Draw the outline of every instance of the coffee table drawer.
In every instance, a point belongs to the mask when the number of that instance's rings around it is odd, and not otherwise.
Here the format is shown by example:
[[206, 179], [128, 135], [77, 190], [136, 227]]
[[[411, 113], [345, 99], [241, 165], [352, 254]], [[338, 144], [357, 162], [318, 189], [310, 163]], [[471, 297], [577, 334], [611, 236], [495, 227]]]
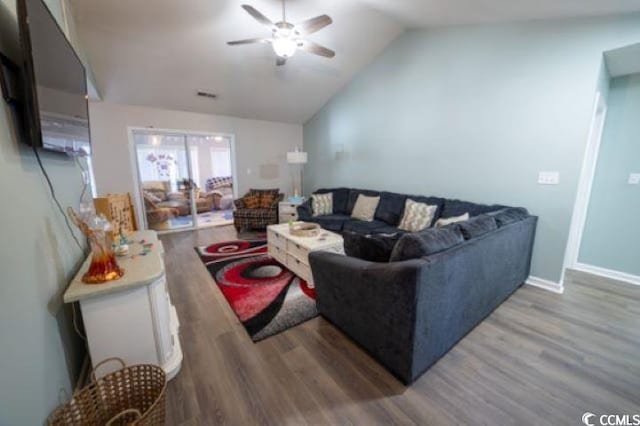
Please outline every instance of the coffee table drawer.
[[286, 248], [287, 253], [291, 255], [307, 265], [309, 265], [308, 254], [308, 250], [302, 247], [295, 242], [288, 240]]
[[284, 249], [269, 243], [268, 248], [268, 253], [276, 260], [282, 264], [285, 265], [287, 264], [287, 257], [286, 253]]
[[282, 249], [283, 251], [286, 250], [287, 241], [285, 237], [281, 234], [277, 233], [270, 229], [268, 229], [267, 232], [267, 238], [269, 246], [276, 246]]
[[288, 254], [286, 266], [299, 277], [310, 283], [312, 282], [312, 276], [310, 266], [302, 262], [298, 259]]

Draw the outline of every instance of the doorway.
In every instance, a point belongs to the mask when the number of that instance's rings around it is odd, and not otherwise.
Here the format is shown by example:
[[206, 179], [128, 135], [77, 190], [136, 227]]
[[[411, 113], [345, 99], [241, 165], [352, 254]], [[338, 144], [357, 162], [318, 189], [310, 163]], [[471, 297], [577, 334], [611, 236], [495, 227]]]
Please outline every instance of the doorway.
[[617, 61], [625, 67], [608, 65], [600, 84], [602, 90], [597, 96], [593, 122], [580, 180], [565, 263], [566, 268], [580, 271], [617, 281], [640, 285], [640, 271], [637, 254], [640, 250], [640, 228], [635, 225], [640, 207], [638, 192], [640, 185], [640, 145], [637, 140], [640, 133], [637, 115], [640, 105], [640, 69], [625, 68], [629, 62]]
[[140, 205], [142, 209], [142, 221], [147, 229], [152, 229], [160, 232], [190, 230], [206, 227], [228, 225], [233, 223], [233, 203], [236, 185], [235, 179], [234, 140], [232, 135], [146, 129], [131, 129], [131, 138], [137, 171], [137, 183]]

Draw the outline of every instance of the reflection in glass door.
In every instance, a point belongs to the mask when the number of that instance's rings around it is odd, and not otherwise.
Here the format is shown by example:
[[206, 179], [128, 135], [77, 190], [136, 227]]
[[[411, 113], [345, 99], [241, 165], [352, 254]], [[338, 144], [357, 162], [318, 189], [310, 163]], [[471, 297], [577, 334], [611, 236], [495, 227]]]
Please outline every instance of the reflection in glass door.
[[192, 177], [199, 191], [197, 202], [197, 219], [198, 227], [232, 224], [233, 218], [234, 182], [233, 176], [232, 153], [232, 144], [229, 136], [217, 135], [188, 135], [187, 142], [191, 153]]
[[220, 134], [196, 134], [143, 129], [132, 131], [132, 137], [137, 165], [141, 203], [147, 228], [162, 231], [180, 230], [233, 224], [233, 214], [235, 190], [232, 136]]
[[139, 184], [147, 227], [154, 230], [163, 231], [187, 228], [193, 228], [195, 223], [193, 204], [193, 182], [191, 178], [191, 170], [190, 157], [187, 153], [186, 135], [139, 131], [134, 131], [133, 135], [135, 151], [139, 177]]

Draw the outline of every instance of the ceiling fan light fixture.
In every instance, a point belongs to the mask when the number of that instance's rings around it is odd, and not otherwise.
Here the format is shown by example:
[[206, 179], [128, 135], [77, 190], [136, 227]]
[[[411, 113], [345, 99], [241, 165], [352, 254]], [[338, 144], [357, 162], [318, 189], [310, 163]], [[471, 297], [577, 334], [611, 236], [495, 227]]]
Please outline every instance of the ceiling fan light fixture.
[[271, 38], [253, 38], [226, 42], [231, 46], [253, 44], [259, 43], [271, 45], [273, 50], [277, 56], [276, 65], [281, 66], [286, 64], [288, 59], [295, 55], [298, 50], [328, 58], [334, 58], [335, 52], [323, 46], [306, 39], [308, 35], [315, 33], [333, 22], [331, 18], [327, 15], [321, 15], [295, 24], [287, 21], [285, 6], [285, 0], [282, 0], [282, 16], [281, 21], [274, 22], [250, 5], [245, 4], [241, 7], [258, 22], [270, 29], [271, 33]]
[[296, 53], [297, 47], [297, 43], [293, 40], [289, 38], [276, 38], [272, 43], [273, 49], [277, 56], [284, 58], [288, 58], [292, 57]]

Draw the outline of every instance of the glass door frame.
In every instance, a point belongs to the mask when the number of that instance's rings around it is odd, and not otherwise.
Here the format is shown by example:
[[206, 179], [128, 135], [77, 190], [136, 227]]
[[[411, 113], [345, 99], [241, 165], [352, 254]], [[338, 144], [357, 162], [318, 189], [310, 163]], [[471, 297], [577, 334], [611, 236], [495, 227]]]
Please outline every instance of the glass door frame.
[[[238, 177], [236, 165], [236, 147], [234, 134], [219, 132], [206, 132], [187, 130], [164, 129], [162, 128], [129, 126], [127, 130], [129, 140], [130, 160], [132, 165], [133, 175], [133, 187], [136, 195], [134, 198], [136, 205], [136, 214], [139, 224], [143, 224], [145, 229], [149, 229], [143, 200], [141, 172], [138, 162], [138, 157], [136, 148], [135, 135], [145, 134], [149, 135], [160, 134], [163, 136], [176, 136], [183, 137], [186, 154], [189, 179], [193, 179], [193, 173], [191, 161], [189, 138], [190, 136], [199, 137], [223, 137], [229, 140], [230, 145], [231, 165], [231, 169], [233, 180], [233, 197], [238, 199]], [[197, 209], [194, 194], [195, 187], [190, 188], [190, 195], [192, 222], [192, 226], [181, 227], [176, 229], [164, 230], [155, 231], [160, 234], [199, 229]]]

